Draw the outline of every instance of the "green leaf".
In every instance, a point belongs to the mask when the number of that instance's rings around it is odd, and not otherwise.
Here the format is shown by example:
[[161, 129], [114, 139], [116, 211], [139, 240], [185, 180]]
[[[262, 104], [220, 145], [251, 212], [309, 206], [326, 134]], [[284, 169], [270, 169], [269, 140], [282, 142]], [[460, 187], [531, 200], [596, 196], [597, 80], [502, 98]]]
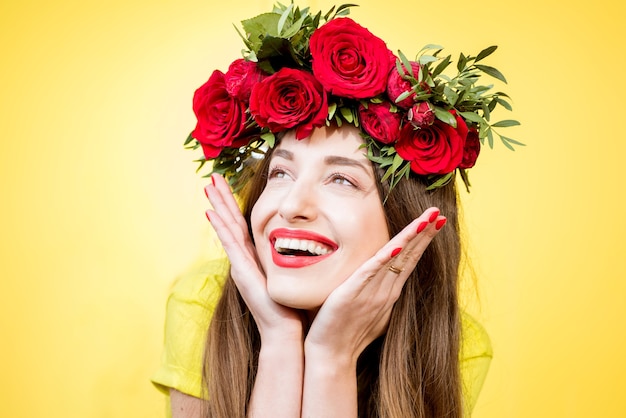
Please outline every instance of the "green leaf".
[[448, 102], [453, 108], [456, 103], [458, 99], [458, 94], [452, 89], [447, 85], [444, 88], [444, 93], [447, 99], [448, 99]]
[[273, 148], [275, 144], [275, 135], [271, 132], [268, 131], [268, 132], [261, 134], [260, 137], [263, 140], [268, 144], [268, 147]]
[[398, 54], [400, 59], [409, 75], [415, 78], [412, 67], [409, 60], [407, 58], [400, 50], [398, 50]]
[[451, 57], [449, 54], [447, 57], [446, 57], [440, 62], [432, 73], [432, 77], [434, 78], [436, 77], [445, 70], [450, 63]]
[[526, 146], [526, 144], [515, 140], [511, 138], [500, 135], [501, 139], [519, 146]]
[[502, 142], [506, 147], [512, 151], [515, 151], [514, 147], [507, 141], [506, 142], [505, 137], [500, 136], [500, 138]]
[[494, 144], [493, 133], [492, 129], [489, 129], [487, 132], [488, 143], [490, 148], [493, 149]]
[[298, 20], [289, 27], [286, 31], [282, 33], [282, 37], [288, 39], [294, 36], [301, 28], [303, 23], [306, 18], [306, 16], [301, 16]]
[[460, 114], [463, 118], [472, 122], [479, 123], [485, 123], [485, 120], [481, 116], [476, 113], [472, 112], [459, 112]]
[[441, 108], [437, 106], [433, 106], [436, 118], [447, 124], [455, 128], [456, 128], [457, 124], [456, 118], [448, 111]]
[[510, 111], [512, 111], [512, 106], [505, 100], [498, 97], [496, 97], [494, 98], [495, 102], [496, 102], [505, 108]]
[[255, 40], [260, 40], [260, 35], [280, 36], [278, 30], [277, 32], [278, 25], [281, 15], [274, 13], [264, 13], [253, 18], [245, 20], [241, 22], [245, 32], [250, 35], [251, 42], [255, 42]]
[[467, 63], [467, 59], [463, 53], [460, 53], [459, 60], [457, 64], [457, 68], [459, 72], [463, 71], [465, 68]]
[[493, 127], [508, 127], [521, 125], [519, 124], [521, 123], [515, 120], [503, 120], [490, 125]]
[[502, 73], [495, 68], [493, 67], [484, 65], [476, 64], [475, 67], [487, 74], [505, 83], [507, 83], [506, 79]]
[[475, 62], [477, 62], [485, 58], [493, 53], [497, 48], [497, 46], [493, 45], [495, 46], [491, 46], [481, 51], [478, 55], [475, 60]]
[[288, 18], [289, 18], [294, 5], [292, 2], [282, 14], [279, 19], [277, 25], [277, 32], [279, 35], [282, 34], [284, 26]]
[[188, 135], [188, 136], [185, 141], [183, 145], [185, 146], [189, 144], [189, 143], [195, 139], [192, 135], [193, 131]]
[[396, 155], [393, 158], [393, 162], [391, 168], [394, 172], [395, 172], [405, 160], [403, 160], [398, 154], [394, 154]]
[[410, 90], [402, 93], [396, 98], [395, 103], [398, 103], [408, 98], [413, 92], [414, 91]]
[[418, 61], [421, 65], [425, 65], [429, 63], [438, 61], [438, 58], [434, 56], [430, 55], [424, 55], [420, 56]]
[[353, 123], [354, 120], [352, 112], [350, 108], [344, 107], [340, 107], [339, 110], [342, 116], [347, 122], [352, 123]]
[[440, 177], [433, 183], [426, 188], [426, 190], [433, 190], [440, 187], [444, 186], [449, 183], [452, 179], [454, 175], [454, 171], [450, 173], [448, 173]]

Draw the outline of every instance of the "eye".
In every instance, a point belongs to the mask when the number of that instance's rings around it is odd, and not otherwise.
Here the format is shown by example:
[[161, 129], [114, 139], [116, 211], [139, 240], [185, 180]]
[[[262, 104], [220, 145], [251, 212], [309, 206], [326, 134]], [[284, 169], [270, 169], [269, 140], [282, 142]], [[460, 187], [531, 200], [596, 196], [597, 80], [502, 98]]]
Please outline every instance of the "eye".
[[356, 187], [355, 183], [348, 178], [342, 174], [338, 173], [335, 173], [330, 176], [330, 179], [331, 183], [335, 184], [348, 186], [352, 187]]
[[278, 166], [274, 167], [270, 167], [268, 174], [268, 179], [282, 179], [288, 177], [288, 175], [285, 170]]

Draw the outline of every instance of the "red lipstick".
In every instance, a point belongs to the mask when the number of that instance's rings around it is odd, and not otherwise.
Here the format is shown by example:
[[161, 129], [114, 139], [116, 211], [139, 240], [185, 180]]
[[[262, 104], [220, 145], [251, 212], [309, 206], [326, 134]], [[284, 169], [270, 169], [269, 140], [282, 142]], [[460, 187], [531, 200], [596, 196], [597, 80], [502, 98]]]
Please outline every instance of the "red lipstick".
[[[275, 265], [279, 267], [290, 268], [299, 268], [308, 266], [324, 260], [330, 256], [338, 247], [336, 243], [328, 238], [314, 232], [307, 230], [296, 230], [283, 228], [279, 228], [272, 231], [269, 236], [271, 246], [272, 258]], [[285, 255], [278, 252], [275, 247], [275, 243], [278, 238], [286, 238], [313, 241], [331, 249], [328, 253], [323, 255], [309, 256]]]

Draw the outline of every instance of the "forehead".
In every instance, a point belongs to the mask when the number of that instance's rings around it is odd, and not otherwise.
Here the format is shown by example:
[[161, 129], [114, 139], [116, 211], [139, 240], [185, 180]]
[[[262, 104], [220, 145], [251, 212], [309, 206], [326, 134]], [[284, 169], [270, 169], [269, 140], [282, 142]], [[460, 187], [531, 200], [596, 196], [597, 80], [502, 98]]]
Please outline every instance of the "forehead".
[[[309, 159], [318, 156], [322, 157], [330, 155], [351, 158], [364, 162], [368, 161], [366, 155], [366, 149], [362, 147], [364, 141], [358, 129], [351, 126], [347, 126], [340, 128], [324, 127], [315, 129], [310, 137], [300, 140], [296, 140], [294, 131], [287, 133], [282, 139], [276, 149], [286, 151], [297, 156], [305, 156]], [[279, 152], [274, 155], [279, 155], [284, 157], [286, 153]]]

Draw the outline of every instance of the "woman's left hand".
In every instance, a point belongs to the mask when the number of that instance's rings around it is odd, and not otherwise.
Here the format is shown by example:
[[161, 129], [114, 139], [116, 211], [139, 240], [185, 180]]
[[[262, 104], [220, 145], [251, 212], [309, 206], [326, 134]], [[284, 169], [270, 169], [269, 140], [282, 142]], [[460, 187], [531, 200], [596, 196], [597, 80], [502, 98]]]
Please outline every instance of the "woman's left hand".
[[399, 297], [406, 281], [427, 247], [445, 223], [445, 217], [439, 215], [439, 210], [431, 207], [394, 237], [331, 293], [320, 309], [312, 323], [305, 341], [305, 351], [317, 354], [322, 353], [327, 360], [337, 364], [354, 365], [361, 352], [375, 339], [384, 333], [388, 324], [392, 308]]

